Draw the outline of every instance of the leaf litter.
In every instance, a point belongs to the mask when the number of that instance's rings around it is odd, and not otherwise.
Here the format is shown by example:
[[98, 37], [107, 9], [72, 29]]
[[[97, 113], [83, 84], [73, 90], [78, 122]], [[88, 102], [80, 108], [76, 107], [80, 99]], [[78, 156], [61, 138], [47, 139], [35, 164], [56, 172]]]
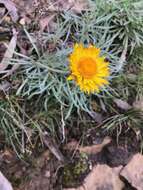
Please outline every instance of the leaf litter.
[[13, 190], [13, 189], [10, 183], [0, 171], [0, 190]]
[[18, 13], [18, 11], [15, 4], [13, 4], [15, 3], [10, 0], [0, 0], [0, 3], [3, 4], [4, 4], [4, 5], [8, 11], [13, 21], [13, 22], [17, 22], [19, 18]]
[[5, 75], [1, 78], [4, 78], [10, 75], [18, 68], [18, 64], [17, 64], [13, 66], [12, 67], [9, 71], [9, 68], [7, 71], [7, 67], [9, 66], [10, 61], [12, 58], [16, 47], [17, 41], [17, 33], [15, 29], [13, 29], [13, 36], [8, 45], [4, 45], [8, 48], [7, 49], [0, 64], [0, 74], [4, 74]]
[[139, 110], [143, 112], [143, 96], [142, 96], [137, 100], [133, 103], [133, 105], [134, 109], [135, 109]]
[[106, 137], [102, 140], [104, 141], [100, 144], [93, 145], [89, 146], [86, 146], [82, 147], [84, 146], [79, 146], [79, 143], [75, 141], [69, 142], [64, 148], [67, 150], [71, 150], [69, 151], [74, 150], [79, 150], [79, 152], [82, 152], [88, 154], [96, 154], [102, 151], [103, 148], [107, 145], [111, 143], [111, 138], [107, 137]]
[[127, 103], [127, 102], [120, 99], [116, 99], [118, 98], [114, 99], [114, 103], [118, 106], [117, 107], [123, 110], [127, 110], [126, 111], [132, 108], [132, 106]]
[[[28, 167], [31, 165], [24, 166], [24, 171], [21, 166], [17, 163], [17, 159], [11, 151], [7, 151], [2, 155], [4, 155], [0, 162], [5, 162], [8, 168], [11, 168], [10, 164], [13, 168], [9, 170], [14, 174], [15, 178], [20, 179], [22, 175], [23, 177], [29, 175], [30, 179], [22, 182], [17, 190], [34, 190], [38, 189], [47, 190], [59, 190], [59, 185], [55, 186], [57, 179], [60, 179], [60, 174], [59, 172], [60, 168], [67, 164], [68, 159], [61, 160], [61, 153], [57, 147], [56, 142], [53, 143], [51, 138], [46, 135], [44, 141], [45, 144], [48, 149], [37, 157], [32, 158], [32, 167]], [[97, 190], [102, 189], [117, 190], [121, 190], [125, 187], [124, 181], [121, 176], [127, 180], [131, 185], [139, 190], [143, 188], [142, 184], [143, 166], [143, 157], [141, 154], [137, 154], [132, 157], [131, 156], [129, 160], [124, 167], [121, 163], [115, 167], [113, 166], [109, 166], [108, 163], [104, 164], [98, 163], [98, 162], [91, 167], [89, 167], [89, 171], [84, 178], [82, 182], [78, 187], [66, 188], [63, 190]], [[105, 151], [103, 150], [110, 145], [111, 140], [109, 137], [105, 137], [102, 142], [96, 145], [96, 148], [94, 145], [82, 147], [80, 145], [79, 148], [80, 154], [87, 154], [85, 155], [93, 154], [95, 155], [100, 153]], [[69, 155], [69, 150], [73, 151], [75, 147], [75, 142], [74, 145], [68, 144], [67, 149]], [[64, 154], [64, 155], [66, 159], [66, 155]], [[87, 157], [89, 160], [90, 163], [90, 159]], [[104, 157], [104, 153], [102, 156]], [[51, 156], [54, 155], [55, 157]]]

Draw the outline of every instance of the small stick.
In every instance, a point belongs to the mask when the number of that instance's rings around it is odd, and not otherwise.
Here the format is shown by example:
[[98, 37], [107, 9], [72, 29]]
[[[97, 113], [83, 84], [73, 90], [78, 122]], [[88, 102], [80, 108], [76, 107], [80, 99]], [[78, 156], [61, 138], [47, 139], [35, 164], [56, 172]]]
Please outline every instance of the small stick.
[[60, 151], [57, 145], [56, 144], [51, 138], [48, 134], [47, 132], [43, 134], [42, 133], [42, 138], [44, 143], [46, 147], [48, 147], [50, 151], [54, 154], [57, 159], [62, 162], [65, 162], [65, 159], [63, 155]]

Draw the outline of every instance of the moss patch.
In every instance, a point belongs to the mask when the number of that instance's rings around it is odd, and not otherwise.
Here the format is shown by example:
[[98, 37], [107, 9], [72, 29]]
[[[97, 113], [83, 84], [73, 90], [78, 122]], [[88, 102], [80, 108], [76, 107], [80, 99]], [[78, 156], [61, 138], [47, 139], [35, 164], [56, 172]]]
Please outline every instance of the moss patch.
[[71, 186], [72, 187], [80, 184], [84, 177], [88, 171], [89, 167], [88, 166], [88, 156], [84, 153], [80, 153], [78, 156], [78, 157], [74, 163], [70, 163], [64, 167], [63, 178], [63, 185], [67, 187]]

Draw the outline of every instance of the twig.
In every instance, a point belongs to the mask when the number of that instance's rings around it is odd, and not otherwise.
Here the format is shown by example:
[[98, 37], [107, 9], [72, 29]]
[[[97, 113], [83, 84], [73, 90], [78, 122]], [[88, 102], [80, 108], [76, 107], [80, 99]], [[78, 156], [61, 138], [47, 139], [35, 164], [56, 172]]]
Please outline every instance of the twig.
[[63, 137], [62, 142], [66, 141], [65, 140], [65, 125], [63, 113], [63, 108], [61, 104], [61, 120], [62, 134]]
[[46, 131], [43, 135], [42, 133], [42, 138], [44, 143], [55, 156], [59, 161], [64, 162], [65, 162], [65, 160], [64, 156], [63, 156], [55, 142], [54, 142], [48, 134]]
[[118, 71], [120, 71], [120, 70], [123, 66], [124, 62], [126, 61], [126, 57], [128, 48], [128, 39], [126, 39], [126, 42], [123, 50], [120, 58], [119, 63]]

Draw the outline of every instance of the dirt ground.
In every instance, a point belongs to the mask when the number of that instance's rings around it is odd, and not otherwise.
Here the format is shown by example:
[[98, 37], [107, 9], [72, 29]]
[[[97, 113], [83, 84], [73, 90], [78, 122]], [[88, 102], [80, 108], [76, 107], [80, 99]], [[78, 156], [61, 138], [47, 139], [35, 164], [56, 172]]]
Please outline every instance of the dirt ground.
[[[66, 188], [71, 187], [76, 187], [82, 184], [86, 176], [91, 172], [93, 168], [99, 165], [103, 165], [108, 166], [112, 168], [124, 167], [128, 164], [131, 159], [139, 150], [139, 144], [134, 137], [131, 143], [131, 139], [124, 136], [120, 137], [119, 145], [114, 137], [106, 137], [102, 134], [97, 135], [97, 131], [94, 129], [90, 129], [89, 134], [88, 132], [84, 138], [84, 141], [88, 146], [81, 147], [81, 150], [77, 148], [79, 145], [81, 139], [73, 139], [68, 143], [59, 147], [54, 143], [51, 145], [50, 150], [46, 148], [42, 152], [38, 153], [35, 151], [26, 161], [20, 160], [14, 152], [6, 148], [1, 151], [1, 155], [0, 164], [1, 170], [6, 177], [12, 182], [14, 189], [19, 190], [34, 190], [38, 189], [47, 190], [57, 190]], [[128, 180], [123, 179], [124, 185], [124, 189], [135, 189], [126, 181]], [[98, 175], [100, 175], [102, 180], [103, 174], [98, 171]], [[109, 178], [108, 180], [112, 183]], [[106, 184], [104, 184], [106, 189]]]

